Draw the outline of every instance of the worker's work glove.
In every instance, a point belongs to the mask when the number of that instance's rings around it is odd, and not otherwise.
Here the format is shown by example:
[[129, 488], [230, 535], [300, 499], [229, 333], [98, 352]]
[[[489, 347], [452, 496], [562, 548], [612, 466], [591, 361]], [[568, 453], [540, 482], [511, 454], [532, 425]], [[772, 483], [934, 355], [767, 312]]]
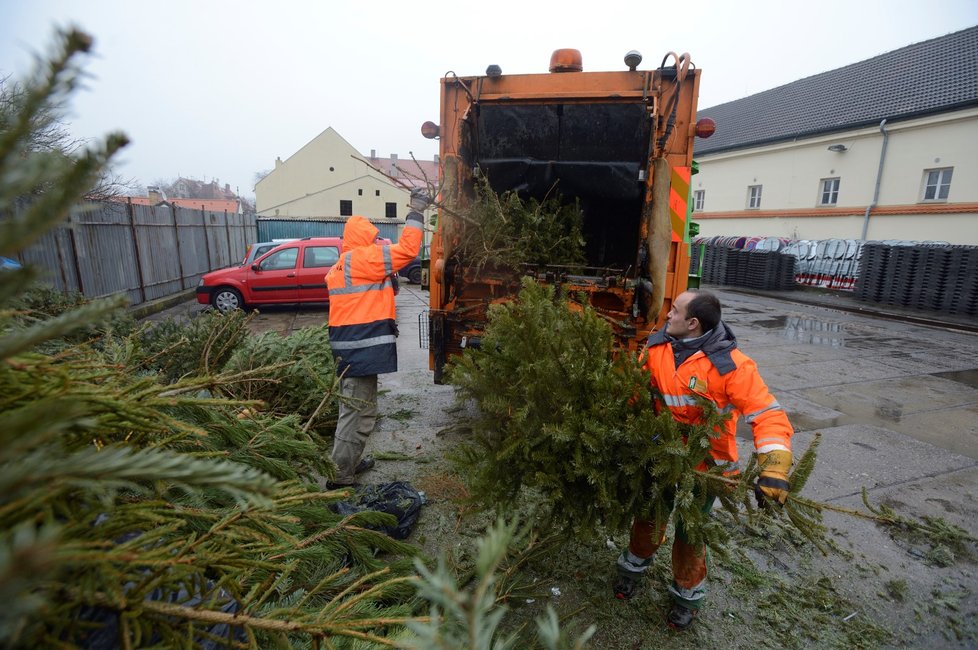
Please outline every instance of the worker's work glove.
[[432, 203], [431, 199], [426, 190], [420, 188], [416, 188], [411, 191], [410, 198], [410, 205], [411, 209], [420, 212], [424, 212]]
[[788, 497], [790, 486], [788, 480], [788, 474], [793, 460], [791, 452], [786, 450], [775, 450], [770, 452], [757, 454], [758, 462], [761, 469], [760, 475], [755, 484], [755, 496], [759, 507], [766, 507], [770, 501], [784, 504]]

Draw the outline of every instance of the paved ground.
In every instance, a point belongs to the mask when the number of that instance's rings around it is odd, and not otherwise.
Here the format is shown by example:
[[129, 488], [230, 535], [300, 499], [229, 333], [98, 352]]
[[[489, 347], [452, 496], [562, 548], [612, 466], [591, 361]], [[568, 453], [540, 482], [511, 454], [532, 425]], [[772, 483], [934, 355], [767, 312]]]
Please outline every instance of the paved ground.
[[[815, 500], [861, 508], [860, 492], [865, 486], [873, 503], [885, 503], [908, 515], [940, 517], [978, 535], [978, 361], [978, 335], [969, 319], [937, 319], [925, 312], [872, 314], [875, 308], [841, 296], [799, 291], [760, 295], [717, 287], [724, 309], [724, 318], [737, 335], [741, 349], [756, 360], [769, 387], [788, 412], [796, 429], [795, 450], [804, 450], [817, 431], [822, 433], [818, 464], [805, 492]], [[828, 560], [826, 565], [857, 601], [876, 598], [881, 584], [903, 579], [914, 604], [892, 610], [893, 625], [909, 624], [915, 607], [952, 602], [954, 617], [966, 632], [964, 639], [950, 642], [932, 621], [913, 633], [912, 645], [923, 647], [973, 647], [978, 641], [978, 583], [972, 558], [943, 569], [925, 563], [926, 547], [899, 542], [873, 524], [830, 513], [825, 522], [853, 556]], [[426, 351], [419, 348], [419, 316], [427, 306], [427, 294], [414, 285], [403, 285], [398, 300], [400, 373], [381, 377], [381, 411], [387, 415], [368, 447], [418, 457], [437, 452], [445, 437], [438, 434], [452, 423], [450, 387], [432, 385]], [[266, 308], [253, 323], [254, 328], [284, 332], [325, 322], [325, 306]], [[379, 462], [370, 482], [401, 479], [415, 462]], [[151, 318], [187, 315], [203, 307], [185, 302]], [[935, 324], [906, 323], [891, 318], [907, 314]], [[752, 451], [749, 431], [743, 430], [742, 453]], [[874, 573], [868, 578], [864, 566], [870, 565]]]

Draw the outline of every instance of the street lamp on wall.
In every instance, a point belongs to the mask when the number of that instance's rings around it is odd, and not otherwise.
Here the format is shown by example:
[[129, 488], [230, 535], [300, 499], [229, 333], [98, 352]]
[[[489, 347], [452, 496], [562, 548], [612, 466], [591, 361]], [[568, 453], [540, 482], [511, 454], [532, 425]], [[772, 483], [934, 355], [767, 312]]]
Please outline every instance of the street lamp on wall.
[[827, 147], [829, 151], [840, 153], [845, 152], [849, 149], [843, 144], [833, 144]]

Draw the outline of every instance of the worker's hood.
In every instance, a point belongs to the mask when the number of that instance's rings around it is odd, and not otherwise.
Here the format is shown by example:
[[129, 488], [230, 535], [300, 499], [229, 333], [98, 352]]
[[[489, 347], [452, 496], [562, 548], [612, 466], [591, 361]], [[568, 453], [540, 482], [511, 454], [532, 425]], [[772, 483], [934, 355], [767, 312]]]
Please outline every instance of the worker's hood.
[[364, 217], [357, 215], [349, 218], [346, 223], [343, 233], [343, 239], [342, 252], [346, 252], [350, 250], [373, 244], [379, 234], [379, 230]]
[[648, 339], [647, 345], [652, 346], [667, 343], [672, 345], [677, 368], [683, 362], [698, 351], [703, 352], [722, 376], [737, 368], [730, 354], [732, 350], [738, 347], [736, 337], [733, 331], [721, 319], [715, 328], [697, 338], [680, 340], [668, 334], [664, 328], [652, 333]]

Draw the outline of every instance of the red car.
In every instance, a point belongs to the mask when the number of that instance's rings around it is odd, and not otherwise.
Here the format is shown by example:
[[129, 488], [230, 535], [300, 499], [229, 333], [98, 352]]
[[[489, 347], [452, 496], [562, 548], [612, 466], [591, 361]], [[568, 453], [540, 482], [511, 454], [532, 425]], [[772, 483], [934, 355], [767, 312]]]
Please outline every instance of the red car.
[[343, 239], [336, 237], [311, 237], [281, 244], [259, 257], [249, 266], [232, 267], [203, 274], [196, 290], [197, 301], [202, 304], [211, 304], [222, 313], [248, 305], [300, 303], [313, 302], [327, 303], [329, 299], [324, 277], [331, 267], [338, 261]]

